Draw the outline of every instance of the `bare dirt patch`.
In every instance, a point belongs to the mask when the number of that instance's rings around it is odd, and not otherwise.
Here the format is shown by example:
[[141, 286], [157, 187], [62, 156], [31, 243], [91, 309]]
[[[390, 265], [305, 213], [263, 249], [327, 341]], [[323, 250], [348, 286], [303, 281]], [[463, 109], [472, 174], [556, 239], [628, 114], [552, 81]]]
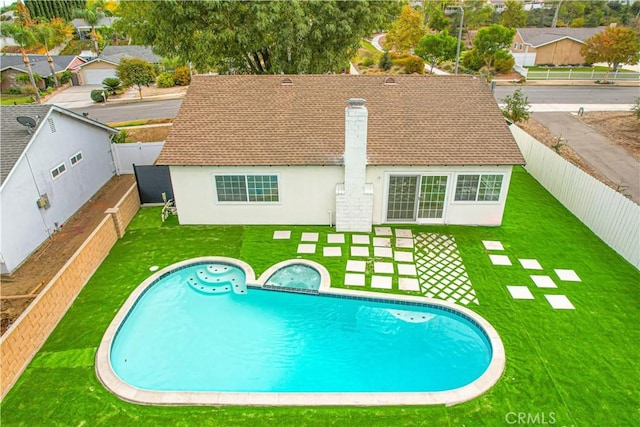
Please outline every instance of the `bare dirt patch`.
[[26, 262], [11, 275], [2, 275], [0, 283], [1, 322], [0, 329], [2, 335], [28, 306], [43, 288], [64, 265], [105, 216], [104, 210], [115, 206], [135, 181], [133, 175], [122, 175], [114, 177], [97, 193], [48, 240], [41, 245], [29, 258]]
[[156, 142], [165, 141], [172, 127], [172, 123], [167, 125], [137, 127], [129, 127], [121, 128], [127, 132], [126, 142]]

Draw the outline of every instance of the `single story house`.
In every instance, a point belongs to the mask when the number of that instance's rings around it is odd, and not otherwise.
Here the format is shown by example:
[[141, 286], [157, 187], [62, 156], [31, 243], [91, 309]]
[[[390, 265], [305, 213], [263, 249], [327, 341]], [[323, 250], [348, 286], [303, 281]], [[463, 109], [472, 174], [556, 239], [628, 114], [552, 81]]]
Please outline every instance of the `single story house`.
[[[1, 89], [3, 93], [10, 89], [20, 87], [20, 84], [16, 82], [16, 78], [20, 75], [29, 73], [20, 54], [0, 55]], [[73, 71], [80, 65], [85, 63], [85, 60], [75, 55], [51, 55], [53, 62], [55, 72], [59, 73], [66, 70]], [[44, 78], [51, 75], [51, 70], [46, 55], [27, 55], [31, 66], [32, 72]], [[45, 84], [40, 78], [36, 83], [39, 88], [43, 89]]]
[[57, 230], [116, 173], [111, 151], [110, 136], [117, 133], [116, 129], [54, 105], [0, 106], [0, 271], [4, 274], [13, 272], [22, 262]]
[[[84, 19], [80, 18], [74, 18], [71, 22], [77, 33], [80, 39], [90, 39], [91, 27]], [[111, 27], [115, 22], [122, 18], [116, 17], [104, 17], [99, 19], [94, 28], [107, 27]]]
[[585, 62], [580, 51], [586, 40], [603, 31], [607, 27], [585, 28], [574, 28], [562, 27], [560, 28], [518, 28], [510, 51], [514, 58], [517, 65], [524, 66], [532, 66], [548, 64], [559, 65], [578, 65]]
[[485, 80], [468, 76], [266, 75], [197, 75], [193, 80], [156, 164], [169, 166], [180, 224], [335, 224], [338, 231], [370, 231], [372, 224], [394, 223], [501, 225], [513, 165], [522, 165], [525, 161]]
[[78, 79], [80, 85], [100, 85], [105, 78], [109, 78], [116, 77], [116, 70], [122, 58], [139, 58], [151, 63], [155, 64], [159, 63], [161, 57], [152, 52], [151, 47], [132, 45], [122, 45], [120, 46], [106, 46], [100, 56], [82, 65], [78, 70]]

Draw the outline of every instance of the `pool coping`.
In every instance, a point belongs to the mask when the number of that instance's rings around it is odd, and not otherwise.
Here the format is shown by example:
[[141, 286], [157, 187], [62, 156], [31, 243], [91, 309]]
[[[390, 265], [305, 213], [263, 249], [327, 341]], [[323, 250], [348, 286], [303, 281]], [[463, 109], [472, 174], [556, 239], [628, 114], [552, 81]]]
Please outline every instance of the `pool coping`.
[[[506, 362], [504, 346], [497, 332], [490, 323], [470, 309], [446, 301], [416, 296], [389, 294], [358, 290], [331, 288], [329, 273], [325, 267], [313, 261], [298, 258], [281, 262], [269, 268], [256, 281], [254, 269], [247, 263], [234, 258], [210, 256], [190, 259], [170, 265], [154, 273], [141, 283], [126, 300], [108, 327], [96, 352], [95, 367], [96, 375], [103, 386], [124, 401], [145, 405], [191, 405], [202, 406], [225, 405], [260, 406], [362, 406], [443, 405], [450, 406], [468, 401], [483, 394], [496, 384], [503, 374]], [[110, 352], [113, 340], [122, 322], [138, 299], [156, 280], [173, 271], [194, 264], [207, 262], [221, 262], [237, 266], [245, 272], [247, 285], [261, 287], [277, 269], [293, 264], [304, 264], [316, 268], [321, 274], [320, 294], [359, 299], [373, 299], [429, 306], [455, 312], [475, 322], [484, 332], [492, 348], [492, 356], [489, 366], [481, 376], [470, 384], [452, 390], [436, 392], [370, 392], [314, 393], [217, 392], [153, 391], [140, 389], [125, 382], [114, 373], [110, 361]]]

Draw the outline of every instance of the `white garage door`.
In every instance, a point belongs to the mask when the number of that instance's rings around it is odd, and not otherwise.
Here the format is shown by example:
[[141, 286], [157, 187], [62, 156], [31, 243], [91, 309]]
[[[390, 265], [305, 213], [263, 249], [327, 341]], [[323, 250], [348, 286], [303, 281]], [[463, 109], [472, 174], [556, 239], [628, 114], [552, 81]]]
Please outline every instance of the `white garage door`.
[[84, 69], [85, 74], [86, 84], [89, 85], [101, 85], [103, 80], [106, 78], [111, 78], [116, 77], [116, 69]]

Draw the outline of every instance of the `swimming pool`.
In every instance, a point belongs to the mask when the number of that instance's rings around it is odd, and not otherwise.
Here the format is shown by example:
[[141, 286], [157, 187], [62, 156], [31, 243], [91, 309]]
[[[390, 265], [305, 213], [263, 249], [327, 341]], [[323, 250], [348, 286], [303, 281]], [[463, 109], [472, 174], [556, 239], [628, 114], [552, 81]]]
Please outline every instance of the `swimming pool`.
[[[455, 403], [472, 388], [477, 392], [477, 382], [496, 370], [495, 360], [504, 358], [502, 344], [496, 345], [493, 328], [489, 331], [475, 319], [446, 305], [419, 304], [410, 299], [394, 303], [385, 302], [377, 295], [364, 298], [345, 295], [306, 295], [259, 289], [260, 282], [253, 282], [253, 271], [245, 266], [231, 267], [224, 273], [236, 278], [243, 276], [248, 286], [245, 294], [230, 288], [225, 292], [205, 292], [190, 285], [191, 278], [207, 274], [216, 268], [232, 265], [198, 261], [162, 270], [135, 296], [129, 308], [125, 305], [112, 324], [118, 321], [110, 339], [105, 336], [98, 353], [97, 373], [106, 386], [124, 399], [149, 403], [198, 403], [221, 404], [402, 404]], [[342, 398], [330, 402], [332, 396]]]

